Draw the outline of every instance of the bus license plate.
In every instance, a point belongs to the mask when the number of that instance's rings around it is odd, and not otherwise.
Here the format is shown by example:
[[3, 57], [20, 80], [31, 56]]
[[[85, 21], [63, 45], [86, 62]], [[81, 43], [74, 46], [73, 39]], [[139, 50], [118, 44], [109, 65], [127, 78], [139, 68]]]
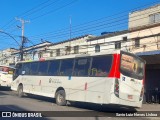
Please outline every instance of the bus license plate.
[[133, 99], [133, 96], [132, 95], [128, 95], [128, 99]]

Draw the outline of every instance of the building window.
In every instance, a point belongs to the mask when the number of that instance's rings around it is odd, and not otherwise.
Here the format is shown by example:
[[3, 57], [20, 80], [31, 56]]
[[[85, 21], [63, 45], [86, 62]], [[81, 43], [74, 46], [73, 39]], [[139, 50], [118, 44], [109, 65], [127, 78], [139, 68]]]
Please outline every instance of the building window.
[[69, 54], [70, 54], [71, 50], [71, 46], [66, 46], [66, 55]]
[[123, 41], [127, 41], [127, 36], [125, 36], [124, 38], [123, 36]]
[[115, 49], [121, 49], [121, 42], [117, 41], [119, 42], [115, 42]]
[[156, 13], [149, 16], [149, 22], [150, 24], [160, 22], [160, 13]]
[[56, 56], [60, 56], [60, 49], [57, 49], [56, 52]]
[[39, 58], [42, 58], [42, 52], [39, 52], [38, 55]]
[[95, 48], [95, 52], [100, 52], [100, 45], [96, 45]]
[[33, 54], [32, 59], [34, 60], [36, 53], [36, 51], [33, 51]]
[[50, 52], [50, 57], [53, 57], [53, 51]]
[[79, 46], [74, 46], [74, 54], [78, 54], [79, 52]]
[[140, 47], [140, 39], [139, 38], [135, 38], [135, 47]]
[[5, 60], [5, 63], [8, 63], [8, 60]]

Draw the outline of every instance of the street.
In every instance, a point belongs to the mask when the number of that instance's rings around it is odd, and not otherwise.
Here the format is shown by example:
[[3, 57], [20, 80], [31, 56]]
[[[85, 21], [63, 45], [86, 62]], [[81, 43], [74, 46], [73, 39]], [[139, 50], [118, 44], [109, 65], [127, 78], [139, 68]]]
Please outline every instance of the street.
[[[88, 120], [102, 120], [109, 119], [113, 120], [118, 118], [119, 119], [135, 119], [135, 117], [112, 117], [112, 113], [110, 116], [110, 112], [115, 111], [120, 112], [124, 111], [129, 112], [129, 111], [133, 112], [142, 111], [156, 111], [160, 110], [160, 105], [156, 104], [155, 105], [151, 104], [144, 104], [142, 108], [133, 109], [123, 108], [115, 108], [112, 106], [106, 106], [102, 107], [101, 105], [97, 105], [91, 104], [93, 105], [87, 104], [78, 103], [74, 104], [70, 104], [70, 103], [66, 106], [60, 106], [56, 105], [54, 99], [45, 97], [37, 96], [29, 95], [31, 96], [25, 96], [22, 98], [17, 97], [15, 92], [11, 91], [10, 89], [2, 88], [0, 90], [0, 111], [12, 111], [16, 112], [25, 111], [36, 111], [36, 112], [40, 111], [46, 117], [40, 118], [43, 119], [67, 119], [65, 118], [71, 119], [75, 119], [75, 117], [79, 120], [84, 119], [84, 117]], [[143, 119], [147, 120], [158, 119], [158, 117], [137, 117], [136, 119], [142, 120]], [[101, 117], [96, 117], [96, 116], [100, 116]]]

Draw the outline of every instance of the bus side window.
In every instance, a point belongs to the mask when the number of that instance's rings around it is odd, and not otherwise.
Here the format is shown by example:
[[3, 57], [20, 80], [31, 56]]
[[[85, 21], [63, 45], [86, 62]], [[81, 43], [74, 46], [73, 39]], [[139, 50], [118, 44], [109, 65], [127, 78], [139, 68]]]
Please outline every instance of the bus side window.
[[16, 65], [16, 69], [15, 74], [17, 75], [21, 75], [22, 73], [22, 64], [20, 63]]
[[30, 68], [29, 66], [26, 70], [26, 75], [29, 75], [27, 74], [32, 75], [37, 75], [38, 73], [38, 62], [32, 62], [30, 66]]
[[49, 61], [48, 65], [49, 63], [48, 74], [50, 76], [54, 75], [52, 76], [58, 76], [59, 74], [59, 72], [60, 60], [52, 60], [54, 61]]
[[112, 56], [110, 55], [106, 55], [108, 56], [99, 56], [93, 57], [92, 64], [92, 66], [90, 70], [89, 69], [90, 75], [91, 76], [95, 76], [99, 77], [108, 76], [109, 72], [111, 68], [112, 62]]
[[90, 58], [77, 58], [75, 59], [75, 63], [74, 74], [72, 75], [77, 76], [88, 76], [88, 71], [90, 64]]
[[29, 75], [30, 71], [30, 64], [32, 63], [23, 63], [23, 67], [21, 73], [21, 75]]
[[74, 59], [64, 59], [66, 60], [62, 60], [61, 64], [60, 73], [63, 73], [62, 76], [71, 76], [72, 75], [73, 67]]
[[43, 61], [39, 63], [38, 71], [38, 75], [47, 75], [48, 65], [48, 61]]

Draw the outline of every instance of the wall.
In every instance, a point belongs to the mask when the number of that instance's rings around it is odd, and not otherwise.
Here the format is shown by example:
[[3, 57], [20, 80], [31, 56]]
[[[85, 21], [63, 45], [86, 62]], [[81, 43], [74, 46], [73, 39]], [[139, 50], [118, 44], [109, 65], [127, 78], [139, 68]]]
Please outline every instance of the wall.
[[[95, 52], [95, 47], [98, 43], [100, 46], [100, 52], [110, 51], [115, 50], [115, 42], [120, 41], [124, 40], [123, 39], [123, 37], [127, 37], [128, 39], [128, 33], [123, 33], [125, 34], [115, 35], [114, 37], [114, 35], [110, 37], [106, 37], [97, 39], [96, 40], [88, 41], [88, 47], [89, 45], [88, 49], [88, 53], [92, 53]], [[129, 46], [130, 46], [129, 44], [131, 43], [127, 42], [123, 41], [125, 42], [121, 42], [121, 50], [129, 51]]]
[[156, 14], [154, 13], [159, 13], [160, 11], [160, 5], [157, 5], [143, 10], [139, 10], [131, 13], [129, 15], [129, 29], [131, 29], [137, 27], [144, 26], [145, 25], [149, 25], [150, 24], [149, 19], [149, 15]]
[[135, 47], [135, 38], [139, 37], [143, 37], [152, 35], [160, 33], [160, 25], [156, 27], [147, 28], [142, 30], [139, 30], [132, 32], [129, 33], [129, 39], [131, 40], [131, 44], [132, 46], [130, 48], [133, 53], [141, 52], [152, 51], [159, 50], [160, 48], [160, 36], [151, 37], [140, 39], [140, 47]]

